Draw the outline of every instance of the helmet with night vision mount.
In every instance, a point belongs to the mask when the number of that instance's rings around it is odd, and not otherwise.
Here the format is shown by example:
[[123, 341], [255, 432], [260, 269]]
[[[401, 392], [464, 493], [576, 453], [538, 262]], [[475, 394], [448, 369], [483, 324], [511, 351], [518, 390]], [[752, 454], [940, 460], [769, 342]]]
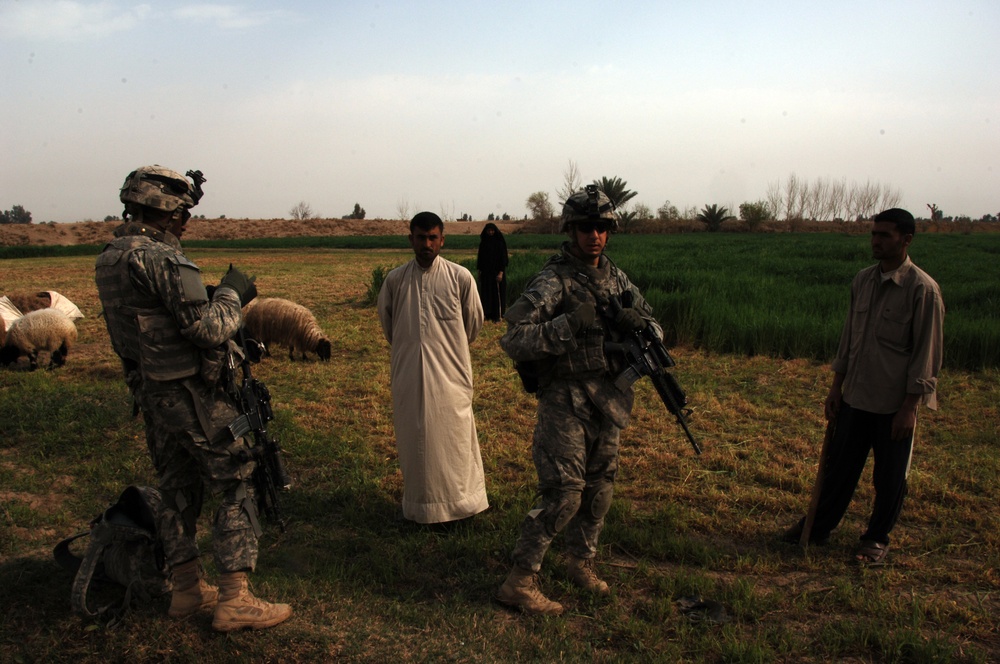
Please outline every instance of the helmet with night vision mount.
[[587, 185], [582, 191], [574, 193], [566, 200], [562, 212], [562, 225], [561, 232], [567, 232], [572, 224], [579, 222], [607, 221], [610, 232], [618, 232], [618, 222], [614, 212], [615, 205], [608, 196], [599, 190], [597, 185]]

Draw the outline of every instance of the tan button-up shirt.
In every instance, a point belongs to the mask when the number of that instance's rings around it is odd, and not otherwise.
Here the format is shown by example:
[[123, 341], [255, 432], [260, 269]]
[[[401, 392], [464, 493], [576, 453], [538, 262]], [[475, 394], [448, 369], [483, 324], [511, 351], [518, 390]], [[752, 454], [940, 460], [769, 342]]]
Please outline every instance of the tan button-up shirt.
[[842, 333], [838, 350], [832, 365], [833, 371], [845, 374], [843, 398], [851, 407], [875, 413], [890, 414], [899, 410], [907, 394], [920, 394], [922, 404], [932, 409], [937, 408], [936, 389], [937, 378], [942, 362], [944, 305], [938, 284], [908, 258], [888, 279], [883, 280], [878, 263], [860, 271], [852, 281], [850, 308]]

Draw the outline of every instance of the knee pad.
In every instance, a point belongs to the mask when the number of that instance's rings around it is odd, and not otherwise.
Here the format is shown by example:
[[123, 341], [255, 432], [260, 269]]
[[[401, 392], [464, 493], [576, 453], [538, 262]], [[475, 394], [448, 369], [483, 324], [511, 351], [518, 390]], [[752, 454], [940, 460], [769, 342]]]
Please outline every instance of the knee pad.
[[594, 495], [590, 502], [589, 509], [592, 517], [596, 520], [604, 519], [609, 510], [611, 505], [613, 493], [613, 485], [609, 483], [601, 486]]
[[548, 505], [544, 511], [544, 517], [546, 528], [551, 536], [563, 530], [579, 510], [581, 502], [581, 495], [577, 492], [556, 494], [551, 501], [547, 500]]

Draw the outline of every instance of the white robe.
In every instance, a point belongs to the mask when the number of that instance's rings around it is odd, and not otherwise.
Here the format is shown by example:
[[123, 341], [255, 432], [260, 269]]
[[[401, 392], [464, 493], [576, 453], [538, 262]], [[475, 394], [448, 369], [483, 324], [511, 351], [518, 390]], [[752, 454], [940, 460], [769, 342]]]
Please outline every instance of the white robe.
[[391, 381], [394, 425], [404, 485], [402, 507], [405, 518], [421, 523], [439, 523], [471, 516], [488, 508], [483, 469], [473, 411], [473, 378], [469, 345], [482, 329], [484, 314], [475, 282], [469, 270], [438, 256], [426, 271], [414, 259], [387, 274], [378, 297], [378, 312], [384, 334], [391, 346]]

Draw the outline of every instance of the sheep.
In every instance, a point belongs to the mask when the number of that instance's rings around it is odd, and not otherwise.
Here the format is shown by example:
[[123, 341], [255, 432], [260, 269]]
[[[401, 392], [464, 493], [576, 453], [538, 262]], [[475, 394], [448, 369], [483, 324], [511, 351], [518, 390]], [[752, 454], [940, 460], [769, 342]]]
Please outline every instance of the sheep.
[[243, 309], [245, 329], [247, 336], [260, 342], [267, 348], [273, 343], [289, 347], [289, 359], [295, 361], [294, 353], [297, 348], [305, 361], [307, 351], [315, 352], [321, 361], [328, 361], [331, 356], [331, 344], [328, 338], [324, 335], [311, 311], [305, 307], [289, 300], [280, 298], [258, 298], [252, 301]]
[[0, 350], [0, 364], [7, 366], [16, 361], [22, 355], [28, 355], [30, 370], [34, 371], [38, 366], [37, 358], [39, 351], [50, 351], [50, 359], [49, 370], [63, 365], [70, 348], [77, 338], [77, 330], [72, 320], [64, 313], [56, 309], [46, 308], [31, 312], [10, 324], [4, 346]]

